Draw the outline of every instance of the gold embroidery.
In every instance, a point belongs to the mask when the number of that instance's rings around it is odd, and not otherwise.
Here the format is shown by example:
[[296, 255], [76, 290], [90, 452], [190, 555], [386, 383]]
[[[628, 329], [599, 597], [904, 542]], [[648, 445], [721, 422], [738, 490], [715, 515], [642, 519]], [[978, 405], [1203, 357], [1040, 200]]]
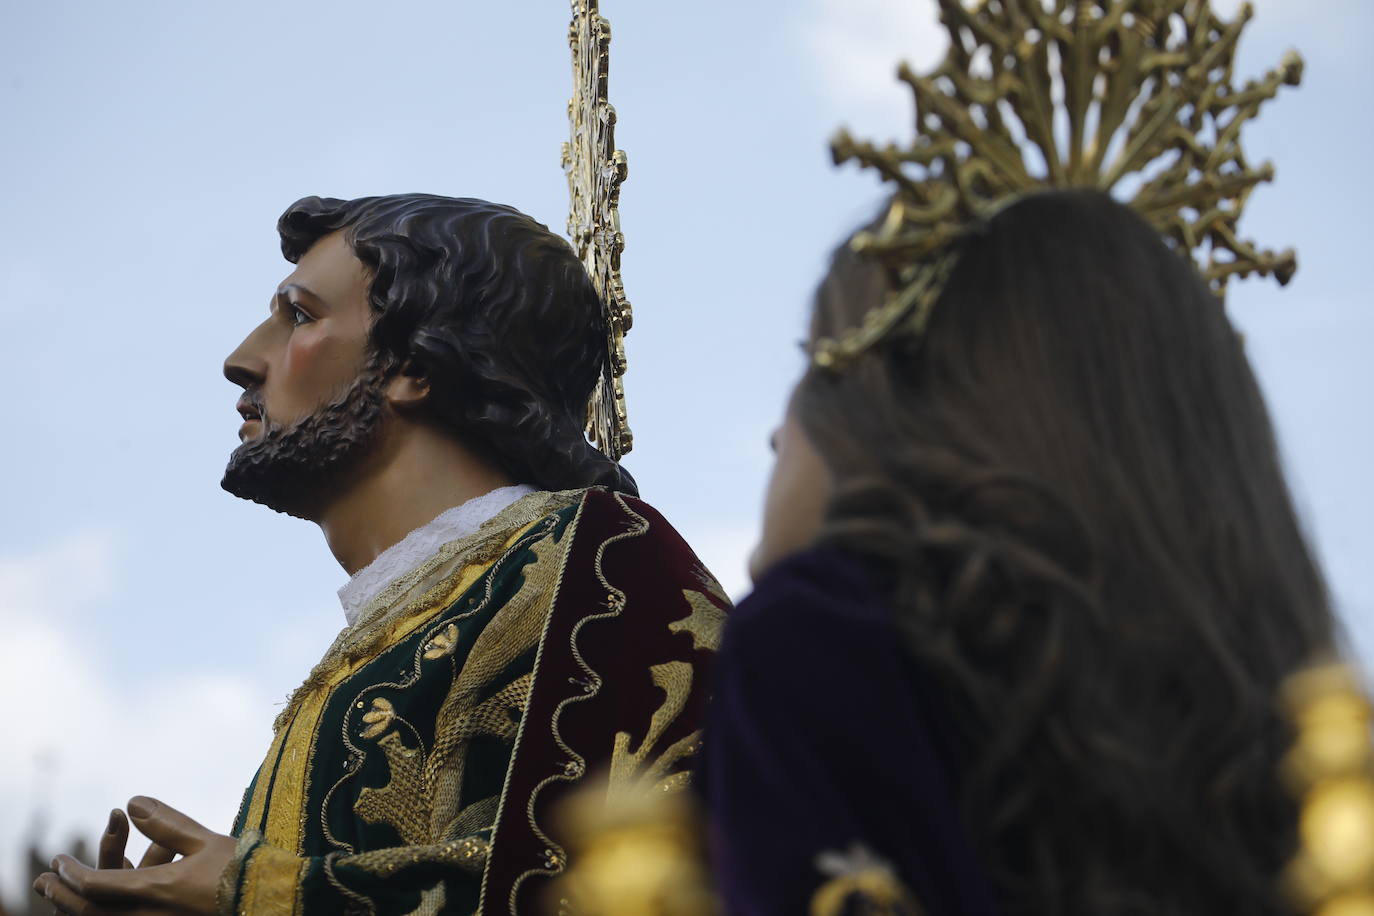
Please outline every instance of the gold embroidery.
[[725, 620], [725, 614], [716, 603], [702, 593], [685, 588], [682, 592], [691, 609], [691, 615], [668, 624], [668, 629], [674, 633], [688, 632], [692, 637], [694, 649], [716, 650], [719, 646], [721, 630]]
[[274, 845], [260, 844], [250, 852], [248, 862], [243, 874], [242, 888], [239, 899], [239, 912], [248, 916], [291, 916], [300, 911], [298, 893], [306, 861]]
[[244, 822], [245, 831], [249, 829], [256, 830], [262, 825], [269, 797], [272, 793], [273, 769], [277, 764], [289, 726], [288, 729], [280, 729], [275, 733], [264, 761], [258, 773], [252, 796], [250, 800]]
[[483, 830], [492, 828], [496, 821], [499, 799], [499, 795], [493, 795], [467, 806], [444, 828], [443, 835], [445, 839], [465, 836]]
[[676, 762], [692, 753], [701, 733], [697, 731], [673, 743], [656, 758], [649, 757], [661, 737], [685, 708], [693, 683], [693, 665], [684, 661], [674, 661], [651, 666], [650, 671], [655, 685], [666, 693], [665, 700], [652, 716], [646, 734], [635, 751], [629, 751], [630, 733], [622, 731], [615, 736], [610, 766], [609, 791], [614, 792], [659, 781]]
[[275, 726], [278, 730], [288, 719], [299, 695], [330, 683], [337, 669], [351, 660], [374, 656], [425, 623], [434, 611], [445, 609], [537, 521], [578, 501], [585, 490], [550, 493], [540, 492], [523, 497], [481, 526], [476, 533], [443, 546], [432, 559], [388, 588], [363, 610], [357, 624], [342, 631], [286, 705]]
[[[484, 574], [487, 579], [485, 590], [480, 600], [475, 596], [467, 598], [467, 609], [455, 619], [460, 621], [485, 609], [492, 599], [493, 577], [497, 575], [498, 567], [509, 557], [529, 545], [522, 542], [540, 540], [557, 525], [556, 517], [552, 515], [543, 518], [541, 530], [529, 536], [523, 532], [502, 557], [497, 559]], [[333, 837], [328, 826], [328, 809], [335, 792], [356, 774], [367, 754], [351, 740], [348, 724], [346, 720], [341, 737], [344, 745], [350, 752], [351, 758], [346, 772], [327, 792], [321, 804], [321, 824], [327, 840], [339, 849], [353, 853], [352, 846]], [[422, 651], [416, 653], [411, 674], [403, 683], [366, 686], [360, 697], [376, 686], [389, 686], [400, 690], [413, 685], [420, 679], [424, 660]], [[425, 645], [430, 645], [449, 628], [441, 623], [425, 635]], [[429, 806], [432, 794], [429, 790], [429, 782], [424, 781], [423, 805]], [[462, 595], [458, 592], [447, 602], [450, 606]], [[398, 720], [414, 733], [415, 729], [403, 720]], [[356, 708], [364, 708], [364, 703], [357, 701]], [[426, 807], [424, 811], [432, 813], [432, 807]], [[416, 732], [417, 744], [423, 745]], [[424, 820], [430, 821], [427, 813]], [[426, 839], [436, 839], [432, 835]]]
[[477, 736], [492, 736], [510, 740], [516, 736], [520, 716], [532, 682], [532, 673], [523, 675], [474, 708], [459, 714], [445, 726], [444, 738], [462, 744]]
[[[393, 731], [379, 742], [387, 760], [390, 776], [388, 784], [382, 788], [363, 787], [354, 806], [355, 813], [368, 823], [386, 823], [393, 827], [407, 843], [418, 844], [454, 834], [448, 826], [458, 818], [450, 817], [441, 822], [435, 816], [435, 788], [430, 784], [423, 749], [406, 747], [399, 731]], [[479, 735], [490, 735], [510, 740], [516, 735], [517, 721], [511, 717], [511, 711], [520, 712], [528, 693], [531, 677], [527, 673], [475, 708], [460, 715], [449, 729], [449, 734], [461, 744]], [[391, 702], [376, 697], [372, 710], [363, 717], [366, 723], [372, 716], [376, 719], [361, 735], [371, 739], [395, 722], [411, 727], [395, 715]], [[489, 799], [494, 814], [495, 797]]]
[[[426, 604], [437, 602], [444, 607], [450, 605], [458, 593], [444, 594], [443, 583], [456, 568], [477, 563], [491, 564], [538, 521], [575, 503], [584, 495], [584, 489], [555, 492], [537, 492], [521, 498], [483, 525], [475, 534], [446, 544], [437, 551], [434, 557], [410, 574], [397, 580], [361, 611], [357, 624], [344, 632], [340, 651], [352, 654], [364, 649], [390, 621], [410, 615], [409, 609], [398, 615], [397, 611], [413, 603]], [[507, 536], [513, 528], [516, 533]]]
[[[491, 843], [496, 842], [502, 812], [505, 806], [515, 761], [528, 718], [529, 696], [527, 696], [514, 743], [511, 764], [507, 769], [503, 782], [491, 835]], [[564, 531], [564, 538], [569, 546], [563, 553], [559, 566], [558, 574], [551, 592], [551, 607], [559, 592], [572, 546], [575, 542], [579, 524], [586, 506], [585, 493], [573, 519]], [[547, 635], [552, 619], [552, 613], [546, 613], [537, 646], [533, 669], [536, 673], [539, 670], [546, 644]], [[480, 881], [478, 913], [483, 912], [487, 895], [489, 871], [484, 870]], [[515, 890], [513, 887], [510, 899], [514, 899]], [[516, 888], [524, 876], [515, 881]], [[556, 724], [554, 734], [557, 738]]]
[[267, 805], [264, 833], [267, 842], [296, 854], [300, 854], [304, 832], [305, 796], [309, 763], [314, 754], [318, 721], [329, 695], [330, 690], [315, 690], [302, 699], [297, 713], [286, 733]]
[[[362, 730], [361, 737], [365, 739], [373, 739], [386, 732], [396, 717], [394, 706], [391, 701], [383, 697], [372, 698], [372, 709], [365, 713], [362, 718], [367, 727]], [[358, 706], [362, 706], [361, 701]]]
[[318, 739], [319, 718], [333, 690], [381, 651], [402, 640], [429, 621], [478, 581], [496, 559], [540, 520], [576, 500], [582, 491], [557, 493], [537, 493], [523, 498], [482, 526], [477, 533], [444, 546], [432, 560], [405, 580], [410, 593], [420, 597], [388, 607], [376, 602], [364, 611], [365, 619], [342, 633], [291, 698], [275, 725], [276, 733], [244, 824], [251, 826], [264, 822], [267, 842], [300, 853], [307, 815], [305, 798]]
[[424, 660], [436, 660], [453, 653], [457, 646], [460, 634], [458, 626], [451, 622], [443, 631], [428, 642], [424, 649], [423, 656]]
[[323, 871], [327, 881], [332, 888], [352, 903], [345, 907], [343, 912], [349, 916], [355, 916], [360, 911], [371, 916], [377, 916], [377, 906], [371, 898], [348, 887], [339, 879], [335, 871], [335, 863], [340, 854], [331, 852], [323, 857]]
[[441, 880], [432, 887], [422, 891], [420, 904], [406, 916], [437, 916], [441, 911], [446, 901], [446, 892], [444, 884]]
[[[399, 731], [392, 731], [379, 741], [391, 773], [386, 787], [362, 789], [353, 809], [365, 822], [390, 824], [407, 843], [420, 844], [444, 836], [460, 810], [465, 747], [474, 736], [489, 735], [509, 740], [516, 735], [518, 718], [527, 698], [531, 677], [525, 674], [475, 706], [474, 701], [516, 657], [534, 647], [551, 597], [549, 583], [555, 576], [564, 543], [549, 534], [528, 545], [534, 559], [523, 567], [521, 587], [486, 624], [465, 660], [436, 717], [434, 745], [427, 756], [422, 747], [407, 747]], [[362, 738], [373, 739], [389, 731], [394, 723], [407, 724], [396, 716], [392, 701], [377, 696], [363, 718]], [[451, 622], [430, 638], [422, 650], [422, 657], [431, 661], [452, 653], [458, 642], [459, 628]]]
[[386, 878], [414, 865], [433, 864], [452, 866], [472, 874], [481, 872], [489, 856], [490, 844], [479, 836], [470, 836], [448, 842], [435, 845], [398, 847], [366, 852], [337, 859], [335, 864], [361, 870], [375, 877]]
[[702, 566], [698, 565], [691, 571], [708, 594], [716, 598], [720, 604], [729, 607], [732, 603], [730, 597], [712, 574]]
[[[541, 780], [532, 790], [526, 804], [526, 822], [535, 836], [548, 845], [555, 858], [543, 868], [528, 869], [516, 877], [508, 894], [509, 913], [516, 916], [516, 902], [519, 890], [525, 880], [535, 874], [557, 874], [561, 869], [563, 850], [552, 841], [534, 819], [534, 810], [539, 794], [553, 782], [576, 780], [585, 770], [585, 760], [565, 742], [559, 728], [559, 720], [564, 710], [571, 704], [591, 699], [599, 693], [603, 680], [587, 663], [578, 646], [578, 640], [584, 626], [594, 621], [617, 617], [626, 607], [626, 593], [613, 586], [605, 577], [603, 565], [606, 548], [623, 540], [642, 536], [650, 530], [648, 520], [632, 510], [620, 493], [611, 493], [621, 510], [632, 520], [628, 529], [607, 538], [598, 545], [594, 560], [594, 572], [607, 593], [606, 612], [585, 614], [573, 627], [569, 639], [569, 647], [576, 663], [585, 674], [584, 693], [564, 698], [555, 708], [550, 725], [556, 745], [569, 757], [565, 767]], [[534, 666], [538, 671], [552, 614], [546, 616], [545, 628], [541, 636]], [[586, 505], [585, 499], [568, 532], [570, 542]], [[503, 788], [501, 806], [504, 810], [512, 767], [508, 770], [506, 782]], [[487, 890], [486, 876], [484, 873], [480, 901], [485, 902]], [[556, 596], [565, 570], [561, 568], [554, 590]], [[521, 729], [522, 733], [526, 720], [522, 716]], [[516, 748], [521, 740], [517, 734]]]
[[369, 823], [386, 823], [393, 827], [407, 844], [424, 843], [428, 838], [428, 807], [424, 788], [423, 767], [424, 755], [419, 749], [407, 747], [398, 731], [393, 731], [378, 742], [384, 753], [390, 772], [389, 783], [383, 788], [364, 787], [360, 792], [354, 808], [358, 816]]
[[247, 860], [253, 848], [261, 842], [261, 833], [255, 829], [245, 828], [242, 834], [237, 840], [233, 857], [221, 873], [217, 886], [216, 901], [216, 910], [219, 916], [236, 916], [237, 911], [236, 904], [240, 884], [247, 865]]
[[534, 559], [522, 569], [523, 582], [517, 593], [491, 618], [477, 638], [437, 715], [434, 745], [425, 766], [426, 784], [432, 806], [430, 818], [431, 836], [438, 836], [460, 809], [466, 747], [472, 738], [483, 733], [513, 740], [519, 728], [509, 715], [510, 710], [523, 710], [533, 676], [525, 675], [479, 705], [475, 700], [519, 656], [535, 648], [549, 612], [561, 564], [571, 539], [565, 534], [560, 538], [549, 535], [529, 546]]

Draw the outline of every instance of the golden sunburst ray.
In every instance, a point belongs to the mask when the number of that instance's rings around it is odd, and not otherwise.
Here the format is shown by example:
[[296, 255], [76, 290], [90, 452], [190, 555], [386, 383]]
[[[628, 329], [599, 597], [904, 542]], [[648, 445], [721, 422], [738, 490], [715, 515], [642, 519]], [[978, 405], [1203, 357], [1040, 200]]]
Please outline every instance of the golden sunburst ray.
[[951, 42], [942, 63], [922, 76], [903, 63], [897, 73], [915, 97], [915, 137], [906, 147], [859, 142], [842, 129], [831, 142], [836, 164], [853, 161], [877, 171], [895, 187], [893, 205], [881, 230], [857, 235], [853, 245], [885, 262], [907, 295], [897, 297], [846, 341], [822, 341], [815, 354], [819, 365], [833, 365], [861, 350], [888, 329], [928, 307], [934, 298], [905, 288], [938, 271], [937, 256], [975, 224], [1021, 196], [1043, 189], [1083, 187], [1115, 193], [1155, 226], [1173, 246], [1192, 257], [1214, 292], [1222, 298], [1232, 276], [1272, 276], [1285, 285], [1297, 269], [1295, 252], [1267, 250], [1240, 236], [1237, 224], [1254, 188], [1275, 175], [1271, 164], [1251, 165], [1241, 145], [1241, 130], [1284, 85], [1298, 86], [1304, 63], [1293, 51], [1261, 78], [1238, 84], [1233, 71], [1239, 38], [1254, 12], [1247, 3], [1228, 21], [1203, 0], [939, 0], [940, 20]]

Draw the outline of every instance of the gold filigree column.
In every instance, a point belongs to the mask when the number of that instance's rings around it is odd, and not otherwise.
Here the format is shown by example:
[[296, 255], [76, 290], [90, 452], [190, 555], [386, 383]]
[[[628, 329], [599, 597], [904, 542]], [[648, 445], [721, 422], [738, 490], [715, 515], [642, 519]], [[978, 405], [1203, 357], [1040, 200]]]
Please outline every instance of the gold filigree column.
[[611, 34], [609, 22], [600, 15], [598, 0], [572, 0], [572, 21], [568, 32], [573, 62], [573, 95], [569, 102], [570, 140], [562, 146], [562, 164], [569, 183], [570, 203], [567, 235], [602, 298], [608, 333], [608, 360], [588, 406], [587, 435], [608, 456], [616, 460], [632, 449], [632, 435], [628, 425], [623, 379], [627, 367], [624, 338], [632, 323], [631, 307], [626, 298], [620, 274], [621, 253], [625, 247], [618, 212], [620, 186], [628, 174], [625, 154], [615, 148], [615, 111], [608, 101], [608, 63]]

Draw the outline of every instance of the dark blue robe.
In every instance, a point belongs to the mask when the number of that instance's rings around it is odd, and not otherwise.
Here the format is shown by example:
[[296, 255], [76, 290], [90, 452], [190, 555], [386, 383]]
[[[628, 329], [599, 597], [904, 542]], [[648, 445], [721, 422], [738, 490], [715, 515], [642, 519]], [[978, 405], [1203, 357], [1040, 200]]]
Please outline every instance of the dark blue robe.
[[[707, 809], [716, 881], [728, 916], [808, 914], [819, 890], [827, 912], [909, 912], [940, 916], [998, 913], [991, 885], [958, 815], [955, 799], [958, 771], [939, 699], [902, 648], [882, 572], [868, 562], [834, 548], [814, 548], [789, 558], [767, 574], [731, 616], [713, 673], [713, 690], [699, 779]], [[908, 901], [873, 907], [884, 894], [880, 877], [884, 871]]]

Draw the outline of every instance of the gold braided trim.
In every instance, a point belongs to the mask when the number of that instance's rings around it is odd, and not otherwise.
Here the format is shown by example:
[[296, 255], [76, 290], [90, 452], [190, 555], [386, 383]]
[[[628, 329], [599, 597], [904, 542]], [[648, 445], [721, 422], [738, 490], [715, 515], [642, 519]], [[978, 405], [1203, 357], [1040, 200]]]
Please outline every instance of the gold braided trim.
[[238, 911], [243, 916], [295, 916], [303, 911], [302, 890], [302, 879], [307, 860], [272, 845], [259, 843], [248, 852], [247, 861], [243, 870]]
[[[273, 795], [272, 786], [273, 768], [281, 756], [282, 746], [291, 730], [290, 721], [283, 728], [279, 722], [265, 758], [253, 787], [252, 795], [247, 806], [244, 821], [245, 828], [252, 827], [254, 831], [262, 824], [269, 799]], [[249, 835], [246, 829], [244, 836]]]
[[219, 916], [236, 916], [236, 905], [239, 889], [248, 855], [255, 846], [261, 842], [261, 834], [256, 830], [245, 830], [237, 842], [234, 854], [223, 871], [217, 884], [216, 901], [216, 910]]

